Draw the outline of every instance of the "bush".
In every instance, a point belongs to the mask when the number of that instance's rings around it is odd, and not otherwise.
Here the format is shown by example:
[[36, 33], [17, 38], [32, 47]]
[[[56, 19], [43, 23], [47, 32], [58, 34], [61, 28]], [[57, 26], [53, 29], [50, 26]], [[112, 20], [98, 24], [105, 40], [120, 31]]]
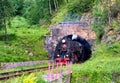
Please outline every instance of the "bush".
[[17, 16], [13, 18], [11, 22], [11, 28], [17, 28], [26, 27], [26, 28], [30, 26], [27, 19], [26, 19], [23, 17]]
[[74, 13], [78, 13], [79, 14], [87, 12], [91, 10], [93, 5], [94, 0], [75, 0], [69, 4], [68, 5], [68, 11], [72, 11]]
[[[39, 60], [48, 59], [48, 55], [46, 49], [45, 51], [44, 42], [44, 35], [48, 34], [50, 33], [47, 27], [49, 26], [44, 26], [40, 27], [37, 25], [32, 25], [32, 26], [28, 28], [27, 26], [29, 26], [28, 22], [22, 17], [18, 17], [18, 16], [14, 18], [13, 17], [12, 23], [12, 27], [10, 28], [8, 28], [8, 41], [0, 41], [0, 51], [1, 49], [0, 56], [1, 54], [0, 58], [0, 62], [15, 62], [24, 61]], [[2, 33], [0, 36], [0, 39], [2, 39]], [[22, 20], [19, 20], [20, 19]], [[17, 28], [18, 27], [20, 28]], [[29, 52], [26, 52], [27, 51]]]
[[97, 37], [96, 35], [97, 39], [96, 37], [98, 43], [98, 41], [100, 41], [104, 33], [105, 25], [106, 22], [107, 24], [108, 14], [108, 9], [103, 7], [105, 7], [105, 4], [98, 0], [97, 0], [93, 3], [95, 4], [93, 7], [92, 13], [94, 17], [95, 18], [96, 18], [92, 26], [92, 28], [96, 33]]

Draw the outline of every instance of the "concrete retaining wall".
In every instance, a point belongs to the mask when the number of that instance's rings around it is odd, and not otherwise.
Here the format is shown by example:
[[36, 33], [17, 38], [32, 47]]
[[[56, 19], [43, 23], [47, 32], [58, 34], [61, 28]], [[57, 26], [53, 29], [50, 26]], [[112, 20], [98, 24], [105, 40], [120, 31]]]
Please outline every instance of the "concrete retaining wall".
[[4, 69], [13, 68], [21, 66], [30, 66], [39, 64], [48, 63], [48, 60], [43, 60], [39, 61], [34, 61], [22, 62], [13, 62], [5, 63], [1, 63], [1, 67]]

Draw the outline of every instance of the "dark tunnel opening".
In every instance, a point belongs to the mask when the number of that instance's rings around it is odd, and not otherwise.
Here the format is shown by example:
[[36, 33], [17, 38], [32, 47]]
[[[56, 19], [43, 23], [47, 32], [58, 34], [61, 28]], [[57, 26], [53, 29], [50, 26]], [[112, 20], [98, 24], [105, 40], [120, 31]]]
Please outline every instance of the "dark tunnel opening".
[[88, 41], [81, 37], [77, 35], [72, 34], [70, 35], [65, 36], [59, 40], [57, 45], [55, 49], [54, 56], [54, 60], [58, 62], [57, 60], [62, 61], [67, 59], [68, 60], [74, 62], [72, 63], [77, 62], [83, 62], [87, 60], [91, 57], [92, 51], [91, 50], [91, 46], [88, 42]]

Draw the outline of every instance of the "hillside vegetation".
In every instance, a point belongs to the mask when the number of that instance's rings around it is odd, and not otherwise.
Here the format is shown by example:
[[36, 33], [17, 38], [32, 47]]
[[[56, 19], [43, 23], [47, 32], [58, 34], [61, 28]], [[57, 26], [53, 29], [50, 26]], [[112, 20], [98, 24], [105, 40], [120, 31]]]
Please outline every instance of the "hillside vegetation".
[[[51, 0], [10, 0], [13, 5], [14, 3], [13, 9], [15, 9], [12, 14], [13, 15], [5, 15], [7, 19], [5, 24], [3, 20], [0, 26], [0, 62], [13, 62], [22, 61], [35, 60], [48, 59], [48, 54], [45, 49], [44, 46], [44, 35], [50, 34], [49, 29], [49, 25], [65, 21], [79, 21], [83, 13], [90, 13], [93, 18], [95, 18], [95, 19], [91, 26], [91, 29], [95, 31], [96, 35], [96, 40], [92, 48], [92, 50], [93, 50], [91, 59], [81, 64], [74, 64], [73, 67], [73, 71], [71, 81], [71, 83], [119, 83], [120, 81], [120, 1], [118, 0], [53, 0], [49, 3], [46, 2]], [[5, 32], [5, 25], [6, 23], [7, 31], [7, 39], [6, 37], [3, 33]], [[55, 7], [54, 1], [55, 1], [59, 1], [57, 6], [57, 2]], [[1, 17], [0, 20], [3, 19], [6, 19]], [[21, 4], [20, 1], [24, 1]], [[12, 18], [8, 20], [9, 17]]]
[[0, 38], [1, 39], [0, 44], [0, 55], [1, 59], [0, 57], [0, 62], [15, 62], [22, 61], [39, 60], [48, 59], [47, 51], [45, 50], [44, 45], [44, 35], [49, 34], [49, 30], [48, 30], [47, 26], [44, 26], [40, 27], [37, 25], [32, 25], [32, 26], [28, 24], [25, 18], [17, 16], [13, 18], [11, 24], [11, 28], [8, 28], [8, 40], [6, 41], [3, 40], [4, 35], [3, 37], [2, 32]]
[[[72, 83], [92, 83], [112, 83], [110, 82], [119, 83], [120, 81], [120, 46], [120, 28], [120, 10], [120, 5], [118, 5], [120, 2], [120, 1], [115, 1], [107, 3], [104, 1], [95, 1], [95, 5], [93, 7], [91, 12], [94, 18], [98, 18], [97, 19], [93, 24], [91, 27], [96, 33], [96, 42], [94, 45], [94, 47], [92, 47], [94, 51], [93, 50], [92, 58], [86, 62], [80, 65], [77, 64], [73, 66]], [[119, 11], [119, 13], [114, 13], [118, 11]], [[109, 6], [111, 3], [111, 7]]]
[[[45, 49], [44, 44], [44, 35], [46, 35], [50, 33], [49, 31], [49, 27], [50, 23], [55, 24], [53, 23], [64, 21], [70, 21], [80, 20], [81, 14], [88, 11], [92, 8], [93, 4], [93, 0], [80, 0], [82, 1], [76, 0], [50, 0], [52, 1], [46, 0], [16, 0], [8, 0], [4, 1], [1, 1], [1, 6], [0, 8], [2, 12], [0, 12], [1, 15], [0, 20], [1, 20], [0, 27], [1, 31], [0, 32], [0, 50], [1, 48], [0, 55], [0, 62], [13, 62], [24, 61], [35, 60], [48, 59], [48, 54]], [[3, 8], [6, 7], [6, 9]]]
[[54, 13], [56, 13], [61, 5], [63, 4], [67, 4], [66, 0], [44, 0], [2, 0], [4, 1], [0, 1], [0, 62], [15, 62], [22, 61], [39, 60], [48, 59], [48, 54], [44, 46], [44, 36], [50, 33], [49, 28], [52, 16], [54, 16]]
[[[96, 19], [92, 24], [91, 27], [91, 29], [95, 31], [96, 35], [96, 40], [92, 48], [93, 49], [92, 58], [84, 63], [80, 64], [74, 64], [73, 69], [72, 78], [71, 83], [112, 83], [110, 82], [119, 83], [120, 81], [120, 41], [120, 5], [120, 1], [116, 0], [100, 0], [102, 1], [96, 0], [92, 1], [82, 0], [76, 0], [72, 1], [68, 4], [61, 7], [61, 9], [57, 12], [55, 17], [51, 20], [53, 24], [54, 23], [64, 21], [78, 21], [83, 13], [90, 13], [92, 17]], [[81, 9], [82, 7], [83, 9], [83, 10]], [[72, 15], [71, 13], [72, 11]]]

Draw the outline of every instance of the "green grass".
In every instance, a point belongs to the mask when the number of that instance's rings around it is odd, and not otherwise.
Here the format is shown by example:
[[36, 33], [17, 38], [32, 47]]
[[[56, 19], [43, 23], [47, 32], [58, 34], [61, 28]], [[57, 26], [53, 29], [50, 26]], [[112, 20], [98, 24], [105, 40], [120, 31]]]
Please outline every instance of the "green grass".
[[36, 72], [32, 73], [29, 75], [23, 74], [23, 75], [19, 77], [15, 77], [14, 79], [14, 77], [10, 79], [4, 81], [0, 81], [0, 83], [48, 83], [46, 82], [42, 79], [42, 75], [46, 73], [46, 71], [44, 72]]
[[[120, 42], [116, 42], [111, 45], [107, 46], [106, 45], [106, 44], [97, 45], [96, 51], [94, 51], [94, 52], [91, 59], [81, 64], [74, 64], [73, 67], [71, 82], [72, 83], [112, 83], [110, 82], [119, 83], [120, 81], [120, 65], [119, 67], [120, 63]], [[39, 72], [38, 72], [32, 77], [37, 77], [36, 80], [41, 80], [43, 79], [39, 78], [41, 75], [46, 74], [42, 72], [38, 75]], [[19, 79], [20, 80], [21, 76], [20, 78], [16, 78], [14, 79], [15, 83], [17, 83]], [[11, 79], [6, 82], [7, 83], [13, 83], [12, 79]], [[38, 83], [41, 82], [39, 83], [44, 83], [44, 81], [42, 82], [39, 81]], [[23, 78], [26, 79], [26, 76]], [[23, 82], [18, 82], [21, 83]]]
[[53, 24], [57, 22], [58, 23], [62, 21], [63, 21], [64, 17], [67, 13], [68, 12], [66, 8], [68, 6], [65, 6], [61, 7], [61, 8], [55, 15], [52, 19], [51, 21], [52, 23]]
[[[7, 62], [22, 61], [35, 60], [48, 59], [47, 57], [47, 53], [44, 47], [44, 35], [50, 33], [47, 27], [49, 26], [46, 26], [40, 27], [36, 25], [30, 25], [27, 21], [27, 20], [21, 17], [15, 17], [12, 21], [11, 28], [8, 28], [8, 37], [9, 37], [8, 41], [3, 41], [2, 38], [2, 32], [0, 32], [0, 62]], [[96, 46], [96, 49], [92, 56], [92, 58], [84, 63], [80, 64], [74, 64], [73, 67], [73, 71], [71, 81], [71, 83], [110, 83], [114, 82], [115, 83], [120, 83], [120, 42], [117, 41], [111, 45], [102, 44]], [[91, 7], [93, 16], [96, 17], [100, 18], [98, 22], [93, 23], [93, 26], [92, 26], [97, 35], [97, 39], [101, 39], [99, 38], [103, 35], [105, 28], [105, 24], [107, 24], [106, 19], [107, 21], [108, 11], [109, 10], [104, 7], [104, 4], [100, 3], [97, 2], [93, 4], [88, 2], [92, 1], [90, 0], [68, 0], [71, 1], [67, 4], [65, 4], [61, 5], [60, 9], [56, 12], [55, 13], [52, 18], [51, 23], [54, 24], [54, 23], [63, 21], [67, 14], [72, 11], [74, 13], [76, 13], [80, 15], [84, 12], [88, 11], [89, 7]], [[14, 81], [11, 79], [7, 81], [1, 81], [0, 83], [23, 83], [23, 80], [26, 79], [26, 76], [22, 76], [19, 78], [15, 78]], [[113, 23], [111, 23], [110, 28], [113, 27], [114, 27], [116, 31], [119, 31], [119, 24], [117, 21], [113, 21]], [[43, 73], [44, 72], [37, 73], [38, 74], [32, 77], [37, 77], [38, 80]], [[25, 53], [25, 50], [28, 50], [34, 54], [34, 56], [30, 56], [29, 53]], [[41, 78], [40, 81], [37, 83], [41, 83]], [[93, 9], [92, 7], [91, 5], [93, 5]], [[85, 8], [88, 7], [87, 9]], [[112, 40], [111, 38], [110, 41]]]
[[[49, 34], [49, 29], [47, 27], [49, 26], [44, 26], [40, 27], [37, 25], [32, 25], [28, 27], [24, 26], [29, 24], [25, 23], [27, 24], [21, 25], [25, 20], [22, 22], [18, 22], [18, 18], [21, 18], [19, 17], [14, 17], [16, 18], [12, 20], [14, 21], [14, 20], [19, 24], [18, 26], [15, 22], [15, 25], [13, 21], [12, 25], [11, 23], [12, 27], [10, 28], [8, 28], [8, 39], [9, 40], [5, 41], [2, 39], [3, 35], [1, 33], [0, 37], [1, 41], [0, 42], [0, 62], [15, 62], [24, 61], [35, 60], [39, 60], [48, 59], [48, 55], [46, 50], [45, 49], [44, 42], [45, 40], [44, 35]], [[28, 53], [24, 52], [27, 50], [31, 53], [34, 55], [32, 56]]]
[[[104, 44], [97, 46], [98, 47], [96, 51], [93, 53], [92, 58], [84, 63], [80, 64], [77, 64], [73, 65], [72, 81], [72, 83], [112, 83], [110, 82], [119, 83], [120, 81], [120, 74], [119, 76], [120, 72], [120, 43], [118, 42], [115, 43], [109, 46], [107, 46]], [[118, 74], [116, 77], [115, 74]]]

